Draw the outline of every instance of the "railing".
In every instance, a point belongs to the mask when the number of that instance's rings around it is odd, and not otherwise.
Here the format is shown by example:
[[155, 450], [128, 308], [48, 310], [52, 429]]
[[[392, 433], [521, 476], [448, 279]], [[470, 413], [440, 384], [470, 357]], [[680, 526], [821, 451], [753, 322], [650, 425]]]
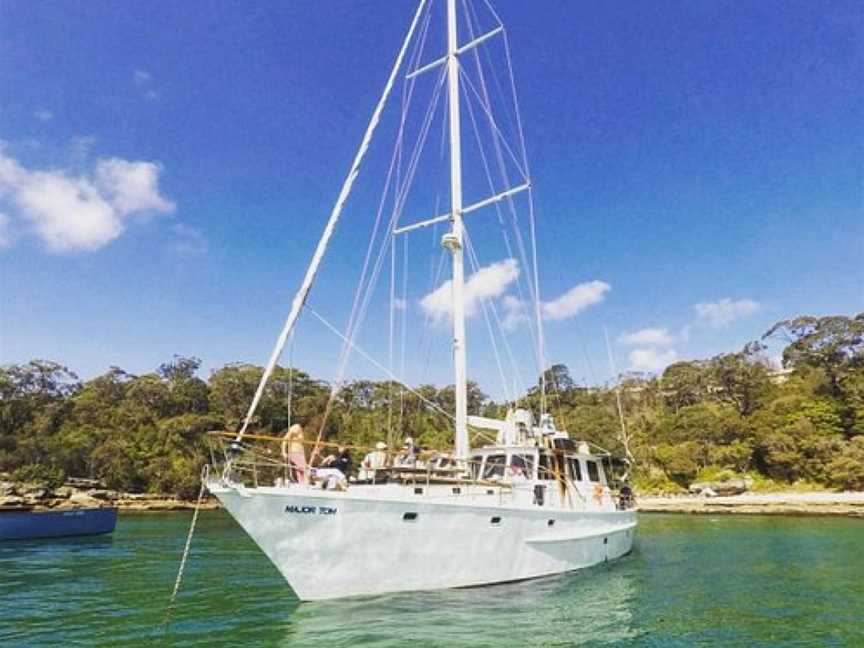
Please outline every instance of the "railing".
[[[255, 487], [307, 483], [323, 484], [327, 479], [321, 478], [322, 470], [327, 465], [296, 465], [280, 453], [273, 453], [272, 444], [283, 442], [280, 438], [261, 435], [246, 434], [241, 445], [233, 440], [233, 436], [223, 432], [211, 432], [209, 448], [213, 474], [221, 474], [224, 481]], [[426, 489], [433, 485], [449, 485], [455, 487], [477, 487], [510, 490], [513, 486], [508, 482], [480, 478], [478, 470], [472, 470], [473, 465], [479, 466], [478, 462], [471, 460], [455, 460], [443, 453], [432, 451], [418, 452], [416, 461], [405, 462], [402, 453], [380, 451], [386, 456], [382, 466], [360, 466], [357, 476], [345, 475], [346, 485], [379, 485], [391, 482], [412, 485], [420, 484]], [[363, 451], [372, 451], [376, 449], [346, 444], [323, 444], [319, 445]], [[445, 458], [449, 465], [443, 466], [436, 465]], [[311, 442], [298, 442], [304, 445], [315, 445]], [[360, 476], [366, 474], [371, 475], [366, 478]]]
[[[535, 461], [528, 461], [518, 468], [526, 478], [520, 479], [506, 473], [513, 467], [502, 463], [488, 464], [485, 475], [481, 473], [482, 462], [474, 459], [458, 460], [436, 451], [423, 451], [410, 454], [415, 460], [407, 461], [403, 452], [376, 450], [384, 455], [383, 467], [359, 466], [360, 472], [357, 476], [345, 475], [331, 487], [342, 489], [356, 486], [394, 483], [423, 488], [423, 495], [432, 495], [431, 486], [449, 486], [453, 488], [452, 495], [488, 495], [490, 489], [495, 491], [501, 504], [508, 495], [512, 502], [523, 484], [546, 487], [543, 505], [551, 503], [549, 487], [556, 487], [559, 506], [573, 507], [577, 502], [586, 507], [591, 505], [591, 494], [583, 492], [569, 474], [562, 453], [553, 452], [549, 455], [551, 465], [536, 465], [538, 480], [534, 479]], [[283, 438], [247, 433], [242, 444], [235, 442], [233, 433], [214, 432], [209, 435], [212, 473], [222, 475], [223, 481], [254, 487], [307, 483], [327, 488], [334, 473], [321, 471], [328, 466], [294, 465], [287, 456], [273, 448], [284, 442]], [[604, 498], [608, 491], [617, 510], [629, 510], [635, 507], [635, 498], [629, 487], [623, 486], [617, 491], [603, 487]], [[366, 452], [377, 449], [347, 444], [318, 443], [322, 446]], [[313, 442], [295, 441], [306, 446]], [[442, 495], [442, 489], [436, 489], [434, 494]], [[487, 468], [494, 464], [493, 475]]]

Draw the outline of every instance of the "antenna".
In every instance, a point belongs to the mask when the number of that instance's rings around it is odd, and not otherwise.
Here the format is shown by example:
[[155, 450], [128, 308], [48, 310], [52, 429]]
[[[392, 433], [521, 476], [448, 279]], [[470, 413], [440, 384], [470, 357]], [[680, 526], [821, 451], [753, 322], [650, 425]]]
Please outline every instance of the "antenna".
[[608, 330], [604, 325], [604, 335], [610, 368], [616, 380], [616, 388], [615, 388], [617, 407], [621, 429], [621, 441], [629, 460], [633, 461], [634, 459], [629, 447], [629, 437], [624, 416], [621, 394], [620, 377], [615, 366], [608, 335]]

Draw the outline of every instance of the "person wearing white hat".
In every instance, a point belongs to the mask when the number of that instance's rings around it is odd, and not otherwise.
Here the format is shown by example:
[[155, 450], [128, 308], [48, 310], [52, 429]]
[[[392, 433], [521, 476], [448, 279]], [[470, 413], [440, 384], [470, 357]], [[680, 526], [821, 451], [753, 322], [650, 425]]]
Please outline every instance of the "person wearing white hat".
[[374, 479], [376, 470], [385, 468], [387, 464], [387, 444], [379, 440], [375, 447], [376, 449], [366, 454], [361, 464], [361, 469], [357, 477], [362, 480]]
[[417, 461], [418, 450], [415, 445], [412, 437], [407, 437], [403, 444], [402, 449], [396, 458], [395, 464], [399, 466], [408, 466], [412, 467], [416, 465]]

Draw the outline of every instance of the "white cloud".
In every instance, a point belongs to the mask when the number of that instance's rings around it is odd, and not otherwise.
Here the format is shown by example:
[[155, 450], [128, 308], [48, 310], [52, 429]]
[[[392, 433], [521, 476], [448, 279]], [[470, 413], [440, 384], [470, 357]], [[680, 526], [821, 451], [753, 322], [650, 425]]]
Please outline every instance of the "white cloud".
[[641, 345], [654, 346], [669, 346], [674, 344], [675, 340], [674, 336], [670, 334], [666, 328], [646, 328], [635, 332], [622, 334], [618, 339], [618, 343], [630, 346], [637, 346]]
[[602, 281], [595, 280], [576, 285], [558, 298], [550, 302], [543, 302], [542, 307], [544, 318], [552, 320], [563, 320], [574, 316], [589, 307], [605, 300], [605, 293], [611, 289], [610, 285]]
[[122, 215], [138, 212], [173, 212], [174, 204], [160, 195], [158, 189], [158, 177], [162, 169], [161, 164], [149, 162], [130, 162], [117, 157], [97, 162], [95, 177], [96, 184]]
[[40, 121], [45, 122], [51, 121], [54, 117], [54, 113], [50, 110], [42, 108], [36, 109], [33, 113], [34, 118]]
[[633, 349], [628, 356], [629, 360], [629, 371], [642, 372], [659, 373], [669, 365], [676, 361], [678, 357], [677, 353], [674, 349], [670, 349], [663, 351], [656, 349], [649, 348], [645, 349]]
[[504, 311], [504, 315], [501, 325], [504, 330], [511, 331], [516, 329], [528, 322], [528, 317], [524, 303], [519, 299], [511, 295], [507, 295], [502, 299], [502, 304]]
[[736, 320], [752, 314], [761, 307], [758, 303], [749, 299], [743, 299], [734, 301], [728, 297], [715, 302], [701, 302], [694, 305], [699, 320], [711, 327], [720, 328], [727, 326]]
[[0, 212], [0, 249], [7, 247], [11, 244], [11, 235], [9, 230], [10, 218], [5, 214]]
[[[515, 330], [529, 321], [529, 312], [526, 304], [520, 299], [512, 295], [505, 295], [509, 286], [519, 278], [520, 272], [517, 260], [509, 258], [481, 268], [466, 281], [464, 293], [465, 314], [467, 319], [479, 313], [481, 300], [493, 300], [503, 296], [500, 302], [504, 312], [501, 324], [504, 329], [510, 331]], [[592, 281], [576, 285], [558, 298], [550, 302], [541, 303], [541, 313], [545, 319], [561, 320], [573, 317], [587, 308], [602, 301], [610, 287], [607, 283], [600, 281]], [[431, 293], [420, 299], [420, 306], [434, 324], [442, 324], [451, 318], [451, 291], [452, 281], [448, 280]]]
[[[499, 297], [506, 291], [508, 286], [518, 279], [520, 271], [516, 259], [509, 258], [502, 261], [493, 263], [481, 268], [466, 281], [464, 289], [464, 306], [466, 318], [470, 318], [478, 313], [481, 299], [491, 299]], [[420, 299], [420, 306], [434, 324], [443, 324], [451, 318], [452, 280], [448, 280], [432, 292]]]
[[0, 149], [0, 200], [6, 200], [14, 209], [14, 215], [29, 223], [32, 229], [52, 252], [98, 249], [117, 238], [124, 230], [125, 220], [129, 216], [172, 212], [176, 205], [159, 194], [158, 183], [161, 165], [150, 162], [132, 162], [116, 158], [98, 161], [93, 176], [71, 174], [62, 170], [39, 171], [27, 169]]
[[141, 86], [145, 86], [152, 82], [153, 78], [151, 74], [147, 71], [142, 69], [137, 69], [133, 71], [133, 81], [136, 85]]
[[151, 73], [143, 69], [137, 69], [133, 71], [133, 83], [140, 91], [142, 96], [149, 100], [154, 100], [158, 98], [159, 94], [153, 87], [154, 80]]

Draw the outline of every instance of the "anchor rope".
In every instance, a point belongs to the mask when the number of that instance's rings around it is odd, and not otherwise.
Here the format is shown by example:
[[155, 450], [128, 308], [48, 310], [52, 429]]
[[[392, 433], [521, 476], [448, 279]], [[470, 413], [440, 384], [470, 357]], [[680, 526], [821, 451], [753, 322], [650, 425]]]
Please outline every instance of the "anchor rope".
[[184, 574], [199, 513], [206, 487], [207, 478], [209, 474], [209, 465], [205, 464], [202, 470], [200, 488], [186, 540], [180, 564], [171, 595], [166, 609], [166, 613], [163, 625], [164, 631], [167, 635], [169, 628], [171, 619]]

